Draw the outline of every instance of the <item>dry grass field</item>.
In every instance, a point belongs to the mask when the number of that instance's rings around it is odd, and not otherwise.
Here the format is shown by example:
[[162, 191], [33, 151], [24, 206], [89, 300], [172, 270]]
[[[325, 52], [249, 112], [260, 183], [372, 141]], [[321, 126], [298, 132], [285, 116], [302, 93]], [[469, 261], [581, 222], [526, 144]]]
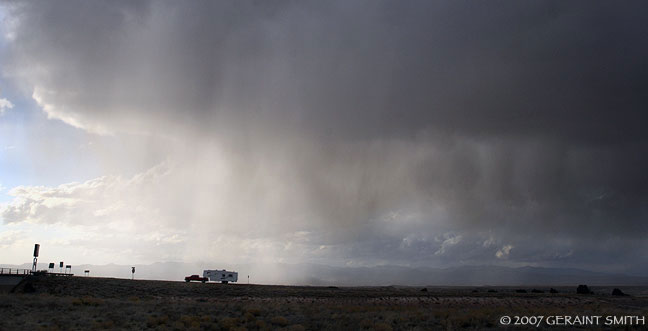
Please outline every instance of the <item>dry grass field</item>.
[[[557, 287], [560, 293], [550, 294], [547, 287], [535, 287], [545, 293], [523, 293], [516, 293], [516, 288], [456, 288], [429, 287], [426, 292], [420, 287], [313, 287], [174, 282], [82, 277], [38, 277], [25, 281], [11, 293], [0, 294], [0, 330], [135, 329], [183, 330], [421, 330], [488, 329], [492, 328], [527, 329], [532, 327], [501, 326], [498, 319], [504, 315], [575, 315], [648, 315], [648, 295], [646, 288], [634, 287], [621, 288], [631, 296], [618, 297], [610, 296], [611, 288], [593, 287], [595, 295], [576, 295], [574, 287]], [[569, 327], [542, 327], [556, 330]]]

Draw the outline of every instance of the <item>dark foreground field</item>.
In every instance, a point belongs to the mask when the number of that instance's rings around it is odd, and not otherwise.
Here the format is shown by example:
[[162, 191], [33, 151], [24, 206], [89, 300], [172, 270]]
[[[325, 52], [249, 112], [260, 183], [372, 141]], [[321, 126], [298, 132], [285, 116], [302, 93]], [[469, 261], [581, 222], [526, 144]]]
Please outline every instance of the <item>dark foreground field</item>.
[[[610, 295], [612, 288], [594, 286], [595, 295], [576, 295], [574, 287], [556, 287], [561, 293], [551, 295], [546, 287], [535, 287], [546, 293], [515, 293], [516, 288], [448, 288], [430, 287], [424, 292], [421, 287], [350, 287], [346, 288], [248, 285], [236, 284], [194, 283], [75, 277], [39, 277], [25, 281], [11, 293], [0, 293], [0, 330], [86, 329], [241, 330], [264, 330], [268, 329], [309, 330], [325, 329], [334, 330], [412, 330], [508, 328], [499, 323], [501, 316], [544, 316], [587, 315], [648, 316], [648, 295], [645, 288], [635, 287], [621, 288], [631, 296], [618, 297]], [[574, 327], [544, 325], [540, 327], [558, 330]], [[508, 326], [509, 329], [528, 329], [521, 326]], [[630, 327], [626, 325], [619, 329], [646, 327]], [[597, 329], [590, 325], [582, 329]]]

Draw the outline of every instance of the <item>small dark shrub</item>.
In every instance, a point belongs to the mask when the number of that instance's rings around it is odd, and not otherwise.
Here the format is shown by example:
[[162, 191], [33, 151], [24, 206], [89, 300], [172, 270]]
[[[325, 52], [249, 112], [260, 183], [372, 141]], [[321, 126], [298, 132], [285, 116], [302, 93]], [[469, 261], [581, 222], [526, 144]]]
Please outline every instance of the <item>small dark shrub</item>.
[[577, 294], [593, 294], [593, 292], [591, 292], [587, 285], [579, 285], [577, 288]]

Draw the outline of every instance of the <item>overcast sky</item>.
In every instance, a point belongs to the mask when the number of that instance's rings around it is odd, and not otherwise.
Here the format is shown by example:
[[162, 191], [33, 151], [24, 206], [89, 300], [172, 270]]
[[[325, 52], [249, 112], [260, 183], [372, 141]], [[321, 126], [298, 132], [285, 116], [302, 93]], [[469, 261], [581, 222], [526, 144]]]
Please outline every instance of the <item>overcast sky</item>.
[[280, 262], [358, 266], [391, 265], [443, 267], [476, 264], [567, 267], [648, 275], [648, 63], [648, 6], [642, 1], [192, 1], [0, 1], [0, 244], [2, 263], [30, 262], [33, 243], [40, 242], [43, 259], [76, 263], [144, 263], [161, 261], [212, 262], [218, 268], [229, 263]]

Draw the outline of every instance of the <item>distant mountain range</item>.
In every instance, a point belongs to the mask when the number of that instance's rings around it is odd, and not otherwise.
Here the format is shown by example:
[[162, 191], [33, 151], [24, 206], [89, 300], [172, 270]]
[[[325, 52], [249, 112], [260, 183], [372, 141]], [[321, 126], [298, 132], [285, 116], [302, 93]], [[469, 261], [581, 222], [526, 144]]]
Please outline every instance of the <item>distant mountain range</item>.
[[[577, 269], [558, 268], [524, 267], [515, 268], [498, 266], [466, 266], [446, 268], [413, 268], [397, 266], [357, 267], [336, 267], [314, 264], [252, 264], [230, 265], [173, 262], [133, 265], [136, 269], [135, 278], [157, 280], [183, 280], [186, 275], [201, 274], [203, 269], [225, 269], [239, 272], [239, 283], [246, 283], [250, 274], [250, 283], [288, 285], [384, 286], [389, 285], [432, 286], [473, 286], [562, 285], [569, 286], [578, 284], [599, 285], [625, 285], [648, 286], [648, 277], [596, 272]], [[131, 265], [107, 264], [109, 265], [86, 265], [72, 266], [72, 271], [75, 275], [84, 276], [84, 270], [90, 270], [90, 276], [101, 277], [131, 278]], [[30, 269], [31, 264], [27, 263], [22, 265], [0, 265], [5, 267]], [[39, 269], [44, 269], [47, 265], [39, 263]], [[58, 266], [53, 271], [59, 272]]]

